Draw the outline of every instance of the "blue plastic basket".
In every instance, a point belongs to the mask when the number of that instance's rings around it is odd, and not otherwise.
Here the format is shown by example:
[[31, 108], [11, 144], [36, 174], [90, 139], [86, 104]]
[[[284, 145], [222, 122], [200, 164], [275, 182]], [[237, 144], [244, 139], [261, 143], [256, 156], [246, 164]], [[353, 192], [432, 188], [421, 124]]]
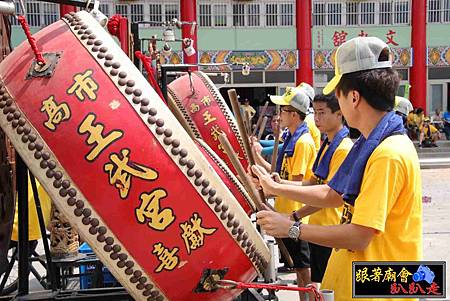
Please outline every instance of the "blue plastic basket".
[[[79, 269], [81, 274], [87, 274], [85, 275], [80, 275], [80, 289], [87, 289], [92, 288], [92, 280], [94, 271], [96, 267], [94, 264], [89, 264], [85, 265], [80, 265]], [[103, 266], [102, 270], [103, 274], [103, 287], [113, 287], [118, 285], [118, 281], [115, 279], [107, 268]], [[87, 243], [83, 243], [79, 249], [79, 253], [87, 254], [88, 253], [93, 253], [91, 248]]]

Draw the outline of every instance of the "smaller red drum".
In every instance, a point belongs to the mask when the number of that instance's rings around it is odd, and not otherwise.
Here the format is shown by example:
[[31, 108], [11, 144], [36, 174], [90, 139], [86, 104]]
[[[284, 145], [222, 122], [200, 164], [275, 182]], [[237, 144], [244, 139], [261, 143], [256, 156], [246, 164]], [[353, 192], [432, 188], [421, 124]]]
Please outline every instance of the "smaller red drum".
[[202, 72], [198, 71], [180, 77], [169, 84], [168, 89], [169, 100], [170, 105], [175, 106], [182, 114], [184, 119], [184, 123], [189, 125], [196, 138], [200, 138], [206, 142], [211, 148], [228, 166], [236, 176], [236, 172], [222, 146], [218, 137], [221, 132], [225, 133], [240, 161], [245, 170], [248, 166], [248, 162], [243, 143], [236, 121], [219, 91], [206, 74]]

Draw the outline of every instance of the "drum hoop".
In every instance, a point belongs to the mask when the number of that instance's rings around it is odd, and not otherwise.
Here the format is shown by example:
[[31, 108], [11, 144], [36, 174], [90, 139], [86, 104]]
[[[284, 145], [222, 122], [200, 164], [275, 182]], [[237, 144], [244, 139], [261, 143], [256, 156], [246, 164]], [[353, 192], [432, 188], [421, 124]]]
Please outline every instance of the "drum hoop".
[[167, 87], [168, 95], [169, 97], [175, 104], [181, 112], [185, 121], [186, 121], [197, 139], [202, 139], [202, 137], [199, 131], [190, 115], [182, 104], [181, 100], [179, 98], [173, 90], [169, 87]]

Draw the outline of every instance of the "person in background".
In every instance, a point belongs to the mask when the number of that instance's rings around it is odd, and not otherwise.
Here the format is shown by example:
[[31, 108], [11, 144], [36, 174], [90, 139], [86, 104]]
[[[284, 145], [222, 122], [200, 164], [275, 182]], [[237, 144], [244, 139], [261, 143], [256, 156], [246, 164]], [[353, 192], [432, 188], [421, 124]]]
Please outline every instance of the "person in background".
[[440, 108], [437, 108], [434, 113], [431, 117], [431, 124], [433, 125], [440, 131], [442, 130], [444, 126], [443, 121], [442, 114]]
[[307, 83], [303, 82], [296, 88], [303, 90], [310, 100], [310, 107], [306, 116], [305, 121], [307, 123], [309, 131], [314, 141], [317, 152], [318, 151], [320, 147], [321, 143], [321, 133], [317, 126], [316, 126], [314, 118], [314, 111], [312, 107], [314, 96], [315, 98], [315, 92], [313, 87]]
[[395, 99], [395, 105], [394, 110], [398, 115], [402, 117], [405, 128], [407, 127], [407, 122], [408, 114], [413, 111], [413, 107], [411, 102], [406, 98], [400, 96], [396, 96]]
[[445, 112], [443, 116], [444, 130], [445, 135], [447, 140], [450, 140], [450, 103], [448, 106], [447, 112]]
[[248, 114], [250, 119], [250, 123], [255, 114], [256, 114], [256, 110], [251, 106], [249, 100], [246, 98], [245, 98], [242, 103], [241, 106], [241, 111], [243, 114], [244, 117], [247, 111]]
[[429, 117], [425, 117], [422, 126], [420, 127], [419, 146], [420, 147], [437, 147], [436, 141], [440, 139], [440, 134], [436, 127], [431, 124], [430, 123], [430, 119]]

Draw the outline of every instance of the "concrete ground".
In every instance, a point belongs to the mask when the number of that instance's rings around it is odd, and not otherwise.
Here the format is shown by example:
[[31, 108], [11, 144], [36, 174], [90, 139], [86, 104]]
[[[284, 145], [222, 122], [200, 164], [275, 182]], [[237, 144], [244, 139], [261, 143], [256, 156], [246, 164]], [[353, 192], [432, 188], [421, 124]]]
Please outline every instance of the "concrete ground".
[[[450, 169], [422, 169], [424, 203], [423, 204], [423, 229], [424, 235], [423, 239], [424, 253], [424, 260], [442, 260], [450, 263], [450, 200], [448, 196], [450, 195]], [[298, 300], [298, 293], [282, 291], [277, 293], [277, 295], [280, 301], [294, 301]], [[34, 291], [43, 290], [36, 279], [31, 279], [30, 290]], [[294, 274], [281, 274], [280, 279], [284, 281], [291, 281], [295, 278]], [[450, 270], [447, 264], [447, 288], [450, 288]], [[44, 253], [41, 243], [38, 248], [40, 253]], [[75, 284], [73, 288], [75, 288], [79, 285]]]

